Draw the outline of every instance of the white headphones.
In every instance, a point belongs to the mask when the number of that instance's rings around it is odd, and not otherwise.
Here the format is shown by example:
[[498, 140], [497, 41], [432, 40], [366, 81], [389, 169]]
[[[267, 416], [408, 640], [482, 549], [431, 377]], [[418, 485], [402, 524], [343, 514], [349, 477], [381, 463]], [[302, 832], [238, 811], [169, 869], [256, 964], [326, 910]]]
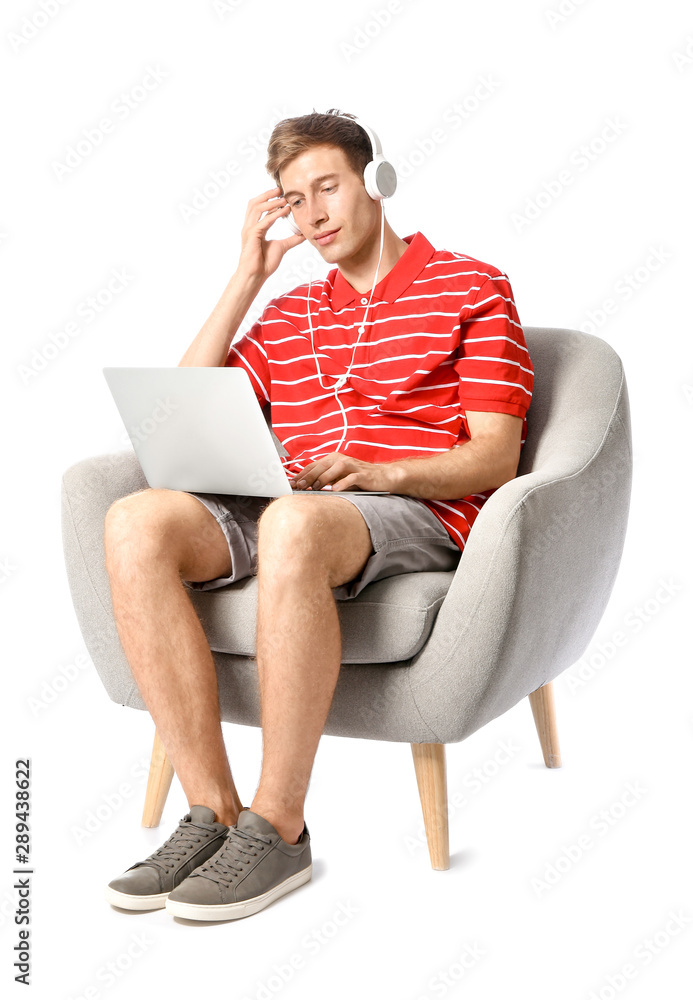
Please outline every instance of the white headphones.
[[[375, 132], [358, 119], [352, 118], [345, 115], [335, 115], [332, 117], [341, 117], [358, 125], [365, 131], [370, 141], [373, 155], [373, 159], [366, 164], [363, 175], [364, 184], [367, 192], [372, 199], [377, 201], [392, 196], [397, 188], [397, 177], [394, 167], [383, 155], [379, 139]], [[295, 223], [291, 212], [285, 218], [292, 231], [297, 235], [301, 235], [301, 231]]]

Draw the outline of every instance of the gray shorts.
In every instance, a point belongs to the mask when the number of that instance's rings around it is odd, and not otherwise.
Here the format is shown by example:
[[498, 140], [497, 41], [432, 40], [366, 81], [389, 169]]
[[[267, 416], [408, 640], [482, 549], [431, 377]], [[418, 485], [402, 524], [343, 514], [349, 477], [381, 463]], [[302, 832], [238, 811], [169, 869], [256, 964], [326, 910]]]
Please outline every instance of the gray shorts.
[[[425, 504], [415, 498], [397, 494], [370, 496], [340, 492], [341, 496], [358, 507], [368, 526], [374, 551], [360, 575], [355, 580], [332, 589], [335, 599], [344, 600], [356, 597], [369, 583], [395, 575], [420, 571], [449, 571], [456, 568], [462, 553], [445, 528]], [[232, 575], [203, 582], [181, 581], [191, 590], [209, 590], [219, 588], [257, 573], [257, 522], [261, 513], [271, 502], [270, 498], [204, 493], [191, 493], [213, 514], [227, 539], [232, 566]]]

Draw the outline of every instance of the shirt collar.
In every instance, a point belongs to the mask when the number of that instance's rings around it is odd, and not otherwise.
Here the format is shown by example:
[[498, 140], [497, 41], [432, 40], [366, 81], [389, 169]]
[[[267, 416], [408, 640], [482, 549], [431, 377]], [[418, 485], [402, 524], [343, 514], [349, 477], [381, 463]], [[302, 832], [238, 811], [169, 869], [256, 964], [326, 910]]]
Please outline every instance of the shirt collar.
[[[373, 299], [378, 299], [392, 303], [398, 299], [412, 282], [419, 275], [436, 250], [422, 233], [418, 232], [402, 238], [409, 245], [391, 270], [377, 283], [373, 292]], [[344, 277], [338, 267], [327, 275], [327, 284], [333, 288], [330, 297], [332, 312], [338, 312], [357, 297], [370, 296], [370, 292], [358, 293]]]

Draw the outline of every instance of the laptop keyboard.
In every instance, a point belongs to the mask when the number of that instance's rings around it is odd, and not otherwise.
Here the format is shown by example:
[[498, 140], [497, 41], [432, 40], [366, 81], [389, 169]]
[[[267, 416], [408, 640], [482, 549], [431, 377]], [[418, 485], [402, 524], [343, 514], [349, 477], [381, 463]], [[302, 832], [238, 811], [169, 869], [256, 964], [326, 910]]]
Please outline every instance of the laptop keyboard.
[[306, 494], [321, 495], [319, 494], [328, 495], [333, 493], [338, 496], [341, 493], [347, 493], [365, 495], [392, 495], [387, 491], [374, 491], [352, 490], [347, 490], [335, 491], [323, 489], [314, 491], [309, 489], [292, 489], [292, 494]]

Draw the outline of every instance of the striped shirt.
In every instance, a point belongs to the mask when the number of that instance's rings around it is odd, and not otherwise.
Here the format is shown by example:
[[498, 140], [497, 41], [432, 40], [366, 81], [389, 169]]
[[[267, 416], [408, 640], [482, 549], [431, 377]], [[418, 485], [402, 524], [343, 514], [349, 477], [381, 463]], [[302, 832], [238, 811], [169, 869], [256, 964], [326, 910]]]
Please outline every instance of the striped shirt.
[[[357, 293], [336, 267], [310, 287], [310, 306], [315, 349], [323, 379], [319, 379], [307, 315], [307, 283], [269, 301], [256, 323], [230, 346], [225, 365], [246, 369], [260, 406], [270, 404], [272, 429], [288, 454], [280, 460], [291, 478], [311, 463], [335, 451], [375, 464], [442, 453], [470, 439], [465, 411], [496, 411], [523, 417], [522, 445], [526, 436], [526, 413], [532, 396], [533, 370], [507, 276], [495, 267], [459, 253], [435, 249], [420, 231], [403, 239], [409, 245], [389, 273], [376, 284], [361, 339], [358, 334], [371, 293]], [[417, 499], [433, 512], [462, 551], [479, 509], [494, 489], [455, 500]], [[338, 393], [344, 412], [337, 402], [333, 388], [354, 355], [350, 376]]]

